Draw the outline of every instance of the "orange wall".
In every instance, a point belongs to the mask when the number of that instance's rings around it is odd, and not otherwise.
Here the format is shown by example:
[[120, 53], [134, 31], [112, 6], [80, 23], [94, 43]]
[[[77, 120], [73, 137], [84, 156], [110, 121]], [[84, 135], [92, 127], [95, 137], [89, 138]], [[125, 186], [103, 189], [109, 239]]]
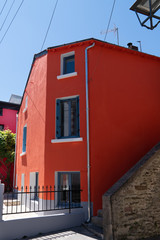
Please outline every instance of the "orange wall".
[[102, 194], [113, 185], [116, 181], [160, 140], [160, 96], [159, 92], [160, 86], [160, 59], [152, 57], [148, 55], [134, 52], [134, 51], [108, 45], [107, 47], [96, 46], [89, 51], [89, 74], [90, 118], [90, 136], [91, 158], [91, 185], [92, 199], [94, 202], [94, 210], [101, 207]]
[[[94, 215], [101, 206], [102, 194], [116, 181], [154, 145], [160, 140], [160, 129], [159, 125], [160, 119], [160, 98], [159, 93], [160, 85], [159, 81], [160, 71], [160, 62], [159, 58], [136, 52], [120, 47], [109, 44], [102, 44], [98, 41], [94, 41], [97, 45], [89, 50], [89, 69], [90, 137], [91, 177], [91, 201], [94, 202]], [[55, 171], [79, 171], [81, 175], [82, 201], [87, 201], [87, 172], [86, 127], [85, 66], [85, 48], [93, 43], [93, 41], [86, 41], [85, 42], [68, 45], [48, 50], [48, 54], [39, 58], [35, 61], [27, 87], [19, 115], [18, 142], [17, 160], [18, 162], [18, 174], [26, 173], [26, 180], [25, 184], [29, 185], [29, 172], [39, 172], [39, 185], [55, 185]], [[73, 96], [74, 95], [79, 95], [80, 113], [80, 135], [83, 139], [83, 142], [67, 143], [51, 143], [51, 139], [55, 139], [56, 122], [56, 98]], [[71, 51], [75, 51], [75, 69], [77, 76], [58, 80], [57, 77], [60, 73], [60, 55]], [[23, 127], [27, 122], [27, 156], [19, 157], [22, 150], [22, 135]], [[29, 95], [27, 117], [22, 112], [24, 108], [26, 94]]]
[[[44, 156], [45, 146], [44, 142], [45, 138], [45, 127], [46, 121], [45, 117], [46, 105], [46, 84], [47, 62], [47, 54], [45, 56], [38, 58], [34, 63], [26, 90], [25, 91], [23, 101], [20, 110], [18, 120], [18, 124], [17, 155], [17, 166], [18, 182], [18, 186], [21, 186], [21, 174], [24, 173], [25, 175], [25, 185], [29, 186], [29, 182], [30, 172], [40, 172], [41, 177], [39, 183], [41, 185], [43, 185], [44, 177]], [[27, 135], [26, 154], [23, 156], [19, 156], [22, 152], [23, 128], [27, 123]], [[28, 105], [27, 112], [23, 113], [25, 106], [25, 101], [27, 95], [28, 97]]]

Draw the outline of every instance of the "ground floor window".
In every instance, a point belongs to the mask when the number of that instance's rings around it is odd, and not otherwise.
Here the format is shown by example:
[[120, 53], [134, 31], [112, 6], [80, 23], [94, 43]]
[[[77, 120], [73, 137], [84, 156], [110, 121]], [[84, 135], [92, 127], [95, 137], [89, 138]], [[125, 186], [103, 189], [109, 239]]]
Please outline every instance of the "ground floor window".
[[78, 172], [59, 172], [58, 175], [58, 185], [60, 190], [63, 190], [59, 192], [58, 200], [59, 204], [64, 204], [69, 203], [69, 202], [73, 204], [80, 205], [80, 173]]

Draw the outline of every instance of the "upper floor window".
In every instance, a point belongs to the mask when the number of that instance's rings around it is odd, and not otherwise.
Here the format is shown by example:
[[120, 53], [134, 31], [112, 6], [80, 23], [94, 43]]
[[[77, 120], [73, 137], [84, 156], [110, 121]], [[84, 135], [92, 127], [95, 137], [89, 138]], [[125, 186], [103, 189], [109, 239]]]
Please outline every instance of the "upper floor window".
[[23, 153], [26, 152], [26, 146], [27, 132], [27, 126], [24, 126], [23, 131], [23, 138], [22, 151]]
[[66, 57], [63, 58], [63, 74], [67, 74], [70, 73], [75, 72], [75, 56], [73, 55]]
[[28, 96], [26, 96], [25, 104], [25, 108], [29, 107], [28, 106]]
[[0, 131], [3, 131], [4, 129], [4, 125], [0, 124]]
[[59, 138], [70, 138], [70, 137], [74, 138], [75, 137], [79, 137], [79, 97], [73, 97], [75, 98], [63, 99], [57, 99], [56, 104], [56, 137]]
[[70, 78], [68, 77], [73, 77], [77, 76], [77, 72], [75, 72], [75, 52], [73, 51], [71, 52], [69, 52], [61, 55], [61, 66], [60, 64], [61, 68], [60, 75], [58, 76], [57, 77], [58, 80], [63, 79]]
[[28, 105], [28, 96], [26, 96], [25, 103], [25, 107], [23, 111], [24, 113], [27, 109]]
[[73, 52], [75, 51], [64, 54], [61, 55], [61, 74], [64, 75], [62, 74], [67, 74], [75, 72], [75, 52]]
[[0, 107], [0, 116], [3, 116], [3, 108]]

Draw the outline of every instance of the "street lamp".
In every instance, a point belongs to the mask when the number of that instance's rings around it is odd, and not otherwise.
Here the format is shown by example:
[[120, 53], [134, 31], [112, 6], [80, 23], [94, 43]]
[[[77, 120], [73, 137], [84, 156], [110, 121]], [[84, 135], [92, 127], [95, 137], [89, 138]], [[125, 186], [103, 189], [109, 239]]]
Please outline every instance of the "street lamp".
[[[160, 16], [155, 15], [155, 14], [160, 8], [160, 0], [138, 0], [132, 5], [133, 6], [129, 9], [135, 11], [136, 14], [139, 21], [141, 25], [149, 29], [153, 30], [160, 22]], [[142, 22], [138, 14], [142, 14], [146, 17], [145, 18]], [[157, 20], [156, 24], [153, 24], [153, 19], [155, 19]], [[149, 20], [149, 24], [147, 26], [146, 24]]]

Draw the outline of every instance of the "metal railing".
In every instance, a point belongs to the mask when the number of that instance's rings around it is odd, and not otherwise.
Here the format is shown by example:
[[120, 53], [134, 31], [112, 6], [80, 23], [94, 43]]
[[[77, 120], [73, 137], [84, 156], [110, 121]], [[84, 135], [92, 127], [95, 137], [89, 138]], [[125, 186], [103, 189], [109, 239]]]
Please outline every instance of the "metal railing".
[[38, 186], [40, 187], [28, 187], [22, 188], [24, 187], [14, 189], [12, 192], [5, 192], [4, 194], [3, 209], [3, 215], [12, 214], [24, 213], [39, 212], [51, 211], [68, 209], [70, 214], [71, 213], [71, 209], [77, 208], [81, 208], [81, 189], [72, 189], [69, 187], [65, 186], [56, 188], [54, 185], [54, 187], [50, 186], [50, 187], [46, 186], [46, 187], [42, 186], [42, 187]]

